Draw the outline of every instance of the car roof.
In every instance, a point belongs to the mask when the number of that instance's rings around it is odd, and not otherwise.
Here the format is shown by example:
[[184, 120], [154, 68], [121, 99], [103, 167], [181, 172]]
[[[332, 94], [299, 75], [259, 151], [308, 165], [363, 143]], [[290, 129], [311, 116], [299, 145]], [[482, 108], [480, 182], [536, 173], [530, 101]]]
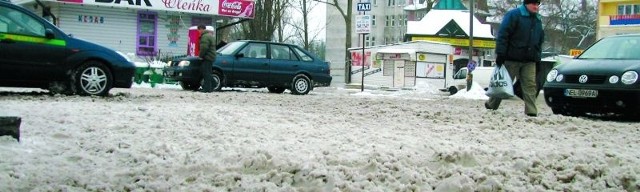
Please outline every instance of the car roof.
[[238, 42], [251, 42], [264, 43], [277, 44], [288, 45], [295, 46], [295, 45], [287, 43], [279, 42], [266, 41], [256, 40], [238, 40]]

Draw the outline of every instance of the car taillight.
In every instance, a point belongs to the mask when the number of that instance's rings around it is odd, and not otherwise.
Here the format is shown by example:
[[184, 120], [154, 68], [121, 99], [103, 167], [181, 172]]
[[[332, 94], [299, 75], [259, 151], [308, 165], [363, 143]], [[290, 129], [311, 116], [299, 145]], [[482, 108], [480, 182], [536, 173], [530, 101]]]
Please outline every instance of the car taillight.
[[329, 74], [330, 76], [331, 72], [330, 74], [331, 70], [331, 66], [329, 62], [324, 62], [326, 63], [328, 67], [327, 68], [327, 74]]

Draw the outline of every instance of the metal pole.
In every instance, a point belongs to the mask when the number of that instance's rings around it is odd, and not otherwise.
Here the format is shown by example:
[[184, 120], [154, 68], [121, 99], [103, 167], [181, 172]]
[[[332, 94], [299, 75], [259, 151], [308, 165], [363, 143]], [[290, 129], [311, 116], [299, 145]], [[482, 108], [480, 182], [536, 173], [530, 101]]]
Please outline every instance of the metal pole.
[[[474, 0], [470, 0], [469, 10], [470, 14], [470, 19], [469, 38], [469, 63], [470, 65], [473, 61], [473, 29], [474, 13]], [[468, 92], [471, 88], [473, 80], [473, 75], [471, 69], [468, 69], [467, 80], [467, 90]]]
[[365, 91], [364, 90], [364, 82], [365, 64], [366, 57], [365, 54], [365, 35], [367, 35], [363, 33], [362, 36], [362, 57], [361, 61], [362, 67], [361, 86], [361, 92]]

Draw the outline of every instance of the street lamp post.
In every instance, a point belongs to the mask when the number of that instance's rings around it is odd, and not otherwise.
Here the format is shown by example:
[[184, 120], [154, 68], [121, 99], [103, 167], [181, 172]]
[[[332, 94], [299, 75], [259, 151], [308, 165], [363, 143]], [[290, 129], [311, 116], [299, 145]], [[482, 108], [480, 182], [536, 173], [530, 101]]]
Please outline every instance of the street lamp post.
[[473, 80], [473, 76], [472, 72], [475, 67], [474, 65], [473, 58], [473, 34], [474, 8], [474, 0], [470, 0], [469, 5], [470, 24], [469, 33], [469, 49], [468, 53], [469, 57], [467, 68], [468, 70], [467, 79], [467, 90], [468, 92], [471, 88]]

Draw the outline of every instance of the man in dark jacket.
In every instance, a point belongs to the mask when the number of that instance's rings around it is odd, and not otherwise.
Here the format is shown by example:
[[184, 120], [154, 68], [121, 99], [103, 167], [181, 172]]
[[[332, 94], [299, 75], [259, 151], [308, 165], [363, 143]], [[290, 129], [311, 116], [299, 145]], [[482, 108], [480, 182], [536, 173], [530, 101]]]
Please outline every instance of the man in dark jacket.
[[[541, 62], [542, 44], [544, 40], [544, 32], [542, 26], [541, 18], [538, 13], [540, 0], [524, 0], [523, 5], [506, 13], [500, 26], [496, 41], [496, 64], [499, 66], [504, 65], [507, 69], [512, 79], [520, 82], [522, 86], [523, 99], [525, 103], [525, 114], [529, 116], [537, 116], [536, 97], [537, 93], [536, 84], [536, 63]], [[502, 100], [497, 98], [490, 98], [485, 104], [485, 108], [497, 110]]]
[[216, 55], [216, 47], [213, 36], [212, 32], [206, 30], [206, 26], [200, 24], [197, 28], [200, 33], [199, 44], [199, 57], [202, 61], [200, 69], [203, 77], [202, 92], [212, 92], [213, 90], [212, 86], [213, 80], [212, 73], [213, 73], [212, 69], [212, 65], [215, 59]]

